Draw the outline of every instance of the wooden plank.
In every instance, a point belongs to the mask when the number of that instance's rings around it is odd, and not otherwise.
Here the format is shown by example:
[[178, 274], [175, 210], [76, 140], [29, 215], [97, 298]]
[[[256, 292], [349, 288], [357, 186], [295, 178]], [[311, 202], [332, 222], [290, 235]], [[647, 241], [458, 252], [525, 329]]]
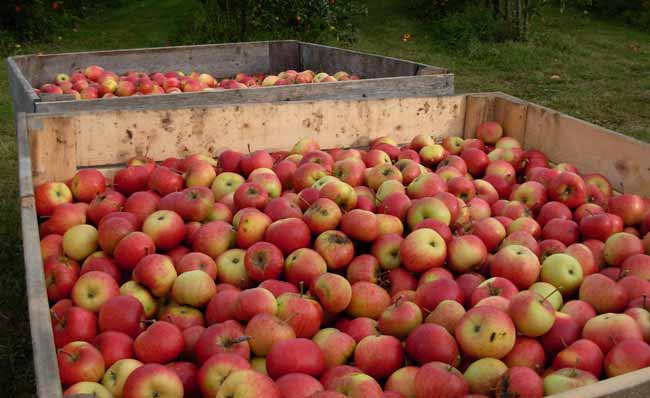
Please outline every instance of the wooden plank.
[[534, 148], [544, 152], [553, 162], [569, 162], [575, 165], [582, 174], [593, 173], [600, 173], [608, 178], [614, 189], [624, 192], [650, 196], [650, 144], [639, 141], [615, 132], [538, 105], [529, 104], [526, 123], [525, 149]]
[[34, 92], [29, 82], [24, 77], [15, 61], [11, 58], [7, 58], [7, 70], [9, 83], [9, 87], [12, 100], [15, 121], [19, 112], [33, 113], [35, 109], [34, 106], [34, 102], [38, 100], [38, 96]]
[[[67, 175], [59, 169], [56, 180], [72, 176], [77, 167], [120, 164], [136, 155], [147, 155], [159, 161], [171, 156], [181, 157], [193, 153], [208, 153], [215, 155], [227, 147], [243, 151], [261, 149], [289, 149], [300, 137], [311, 136], [317, 138], [322, 147], [367, 145], [372, 137], [390, 135], [402, 142], [407, 142], [417, 133], [425, 132], [437, 136], [462, 134], [465, 96], [450, 97], [374, 99], [353, 101], [339, 100], [308, 102], [267, 103], [173, 110], [121, 110], [92, 113], [82, 112], [63, 115], [34, 114], [30, 122], [43, 125], [33, 136], [42, 136], [40, 144], [57, 132], [68, 131], [76, 135], [76, 155], [69, 155], [77, 161], [75, 168], [66, 167]], [[39, 180], [54, 178], [45, 170], [39, 170]], [[43, 149], [35, 148], [32, 152], [42, 157]]]
[[558, 394], [547, 396], [547, 398], [647, 398], [650, 394], [650, 368], [644, 368], [616, 377], [604, 380], [597, 383]]
[[17, 118], [17, 142], [18, 152], [23, 250], [25, 262], [25, 271], [29, 314], [32, 343], [33, 360], [35, 371], [37, 396], [44, 398], [60, 398], [62, 394], [51, 323], [40, 248], [39, 231], [35, 207], [31, 175], [31, 166], [26, 122], [24, 113], [20, 113]]
[[467, 110], [465, 118], [463, 138], [474, 138], [476, 129], [480, 124], [486, 121], [494, 120], [494, 94], [471, 94], [467, 96]]
[[519, 100], [512, 97], [502, 96], [494, 96], [494, 120], [498, 122], [502, 125], [505, 135], [515, 138], [521, 143], [525, 142], [526, 122], [528, 104], [524, 101]]
[[33, 183], [37, 185], [43, 182], [52, 180], [59, 181], [72, 177], [76, 169], [76, 134], [77, 128], [75, 120], [70, 118], [32, 119], [28, 117], [29, 144], [31, 149], [31, 162]]
[[119, 74], [133, 70], [145, 71], [149, 73], [156, 71], [181, 70], [186, 72], [199, 71], [210, 73], [218, 77], [227, 77], [234, 76], [237, 72], [252, 73], [265, 72], [269, 70], [269, 49], [268, 42], [252, 42], [248, 43], [218, 44], [191, 46], [167, 47], [72, 53], [45, 55], [34, 55], [14, 57], [26, 79], [34, 86], [52, 80], [57, 73], [68, 73], [74, 69], [83, 68], [93, 64], [98, 64]]
[[59, 94], [43, 93], [39, 93], [40, 101], [45, 102], [69, 101], [73, 101], [75, 100], [75, 96], [68, 94]]
[[65, 101], [52, 103], [44, 102], [36, 104], [36, 113], [53, 112], [95, 111], [118, 109], [174, 109], [209, 105], [255, 103], [264, 103], [282, 101], [296, 101], [342, 99], [387, 98], [411, 96], [425, 96], [452, 95], [454, 91], [454, 76], [450, 74], [388, 78], [315, 84], [307, 84], [250, 89], [218, 91], [214, 92], [182, 93], [171, 95], [149, 96], [139, 96], [81, 101]]
[[332, 74], [342, 70], [352, 74], [359, 74], [363, 79], [372, 78], [377, 78], [397, 76], [413, 76], [417, 75], [420, 68], [427, 68], [426, 73], [446, 73], [446, 70], [427, 65], [398, 59], [326, 46], [308, 43], [301, 43], [301, 64], [303, 68], [318, 71], [322, 71]]
[[299, 71], [303, 69], [300, 63], [300, 42], [296, 41], [273, 41], [269, 43], [269, 71], [260, 71], [275, 74], [291, 69]]

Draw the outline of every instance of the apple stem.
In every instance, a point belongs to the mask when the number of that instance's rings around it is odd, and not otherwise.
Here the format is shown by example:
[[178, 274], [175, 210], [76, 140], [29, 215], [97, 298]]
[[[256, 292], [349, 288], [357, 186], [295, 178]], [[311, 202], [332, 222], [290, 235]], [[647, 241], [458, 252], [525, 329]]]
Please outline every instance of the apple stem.
[[173, 168], [170, 169], [170, 170], [175, 173], [181, 175], [185, 174], [181, 171], [177, 169]]
[[299, 284], [299, 288], [300, 296], [302, 297], [304, 294], [304, 281], [300, 281]]
[[142, 320], [141, 323], [145, 325], [150, 325], [156, 322], [156, 320], [154, 319], [144, 319], [146, 320]]
[[560, 337], [560, 340], [564, 348], [567, 348], [568, 346], [564, 338], [562, 337]]
[[547, 300], [549, 298], [554, 294], [560, 290], [560, 287], [556, 287], [555, 289], [550, 292], [550, 293], [543, 297], [543, 300]]
[[251, 336], [243, 335], [231, 340], [230, 343], [232, 345], [247, 341], [251, 338], [249, 337]]
[[311, 205], [307, 200], [302, 197], [303, 196], [298, 195], [298, 197], [306, 206], [310, 207]]
[[247, 143], [247, 148], [249, 155], [252, 154], [250, 143]]
[[69, 358], [74, 360], [75, 358], [76, 357], [72, 354], [62, 349], [61, 348], [58, 352], [68, 356]]
[[50, 313], [51, 317], [58, 323], [62, 323], [62, 321], [60, 317], [58, 316], [56, 312], [51, 310]]
[[630, 270], [629, 269], [625, 269], [621, 271], [620, 271], [618, 276], [616, 280], [617, 281], [621, 280], [622, 279], [627, 276]]
[[647, 295], [643, 294], [645, 295], [642, 295], [643, 299], [643, 308], [647, 310], [646, 303]]

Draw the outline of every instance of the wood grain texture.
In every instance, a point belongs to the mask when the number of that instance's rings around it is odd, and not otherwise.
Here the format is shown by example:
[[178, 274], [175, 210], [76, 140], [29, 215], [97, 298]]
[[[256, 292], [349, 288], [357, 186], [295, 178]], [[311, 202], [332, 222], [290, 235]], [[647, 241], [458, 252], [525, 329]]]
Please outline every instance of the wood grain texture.
[[467, 97], [467, 109], [464, 122], [464, 138], [474, 138], [476, 129], [483, 122], [494, 120], [494, 106], [495, 96], [491, 94], [469, 94]]
[[69, 118], [55, 118], [39, 120], [28, 118], [29, 143], [31, 151], [31, 162], [33, 183], [37, 185], [50, 180], [63, 181], [73, 175], [77, 168], [76, 149], [76, 120]]
[[283, 101], [299, 101], [340, 99], [389, 98], [409, 96], [430, 96], [452, 95], [454, 91], [454, 76], [450, 74], [407, 77], [399, 77], [354, 81], [269, 87], [263, 88], [210, 92], [188, 93], [154, 96], [140, 96], [82, 101], [42, 102], [36, 104], [36, 113], [52, 112], [96, 111], [116, 109], [173, 109], [224, 104], [265, 103]]
[[528, 104], [526, 102], [513, 98], [497, 96], [494, 99], [494, 120], [498, 122], [502, 125], [505, 135], [515, 138], [523, 144], [525, 140], [526, 130], [526, 124]]
[[538, 105], [529, 104], [526, 123], [525, 149], [535, 148], [543, 152], [554, 162], [568, 162], [574, 164], [581, 174], [599, 173], [608, 178], [614, 189], [623, 192], [640, 194], [646, 197], [650, 195], [650, 144], [639, 141], [615, 132]]
[[6, 59], [10, 93], [13, 107], [15, 122], [19, 112], [31, 113], [35, 111], [34, 103], [38, 100], [38, 96], [34, 92], [29, 82], [25, 78], [21, 72], [20, 68], [12, 58], [8, 58]]
[[38, 223], [36, 214], [31, 175], [31, 165], [25, 113], [20, 113], [17, 118], [17, 145], [18, 149], [21, 213], [23, 249], [25, 264], [25, 272], [33, 357], [36, 379], [35, 383], [38, 397], [45, 398], [60, 398], [62, 394], [52, 330], [41, 255]]
[[304, 70], [303, 69], [300, 62], [300, 49], [301, 43], [298, 41], [292, 41], [289, 40], [285, 41], [277, 41], [269, 42], [269, 73], [277, 74], [283, 71], [292, 69], [298, 71]]

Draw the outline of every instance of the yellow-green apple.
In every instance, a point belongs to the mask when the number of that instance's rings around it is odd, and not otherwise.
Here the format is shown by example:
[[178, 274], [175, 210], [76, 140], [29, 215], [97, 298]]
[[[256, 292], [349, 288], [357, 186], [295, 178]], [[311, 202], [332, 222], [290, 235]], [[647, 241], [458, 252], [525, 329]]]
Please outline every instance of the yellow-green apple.
[[598, 272], [600, 267], [596, 264], [595, 259], [591, 250], [585, 245], [581, 243], [575, 243], [568, 246], [564, 252], [574, 257], [580, 264], [582, 268], [584, 277]]
[[36, 187], [34, 195], [37, 214], [40, 216], [47, 216], [51, 215], [57, 205], [64, 203], [71, 203], [73, 200], [73, 195], [67, 184], [60, 182], [47, 182]]
[[431, 135], [423, 133], [420, 133], [412, 138], [412, 139], [409, 146], [412, 150], [418, 151], [423, 147], [434, 144], [434, 140]]
[[80, 276], [75, 283], [71, 293], [71, 297], [75, 305], [79, 306], [93, 312], [98, 312], [101, 306], [111, 298], [119, 295], [119, 288], [115, 280], [109, 274], [99, 271], [91, 271]]
[[290, 373], [304, 373], [316, 377], [320, 376], [325, 369], [325, 363], [323, 354], [318, 345], [311, 340], [304, 338], [294, 338], [296, 339], [279, 341], [272, 346], [266, 357], [266, 365], [269, 376], [275, 379]]
[[[405, 347], [406, 351], [410, 357], [420, 364], [424, 364], [428, 362], [435, 361], [443, 362], [452, 365], [457, 365], [459, 361], [459, 352], [458, 347], [454, 338], [444, 327], [433, 323], [425, 323], [413, 329], [406, 339]], [[441, 344], [431, 345], [430, 339], [441, 342]]]
[[182, 381], [175, 371], [163, 365], [153, 364], [146, 364], [133, 370], [127, 378], [123, 388], [123, 398], [130, 398], [153, 397], [168, 398], [183, 398], [184, 392]]
[[394, 180], [387, 180], [382, 183], [377, 190], [376, 197], [377, 201], [382, 202], [386, 197], [392, 193], [396, 192], [400, 192], [405, 194], [406, 192], [405, 188], [400, 181]]
[[47, 258], [44, 262], [44, 266], [43, 271], [44, 273], [48, 299], [53, 302], [63, 299], [68, 298], [80, 274], [80, 269], [77, 262], [64, 256], [54, 256]]
[[469, 386], [461, 372], [454, 367], [446, 363], [434, 361], [426, 364], [421, 367], [416, 374], [415, 380], [415, 384], [416, 397], [454, 398], [463, 396], [469, 392]]
[[330, 182], [340, 182], [340, 180], [334, 176], [329, 175], [325, 175], [327, 176], [322, 177], [315, 182], [312, 186], [312, 188], [314, 188], [320, 191], [324, 186]]
[[550, 331], [556, 320], [555, 310], [549, 302], [542, 296], [535, 292], [527, 291], [522, 291], [511, 298], [508, 310], [509, 315], [520, 333], [529, 337], [538, 337], [543, 335]]
[[623, 221], [625, 226], [636, 226], [642, 222], [647, 207], [642, 197], [634, 194], [622, 194], [620, 195], [612, 196], [608, 201], [608, 211], [613, 214], [620, 216]]
[[275, 383], [279, 390], [282, 397], [285, 398], [294, 398], [311, 397], [314, 393], [325, 391], [322, 385], [315, 377], [302, 373], [290, 373], [278, 378]]
[[216, 258], [219, 282], [227, 283], [239, 288], [246, 288], [252, 285], [253, 283], [248, 276], [244, 262], [245, 254], [245, 250], [241, 249], [228, 249]]
[[408, 196], [412, 199], [419, 199], [433, 196], [440, 192], [447, 190], [446, 182], [436, 173], [422, 173], [408, 184], [407, 191]]
[[303, 215], [302, 211], [298, 205], [293, 201], [285, 197], [280, 197], [272, 199], [265, 207], [264, 212], [274, 221], [286, 218], [294, 218], [303, 219]]
[[143, 363], [135, 359], [129, 358], [125, 358], [113, 363], [106, 371], [102, 379], [102, 384], [108, 391], [108, 392], [114, 396], [121, 397], [123, 393], [124, 384], [132, 372], [143, 365]]
[[621, 218], [615, 215], [608, 213], [601, 214], [596, 214], [587, 216], [580, 220], [580, 231], [584, 239], [596, 239], [604, 242], [613, 234], [623, 231], [623, 223]]
[[350, 263], [347, 269], [346, 276], [350, 284], [360, 281], [364, 281], [372, 283], [377, 283], [379, 279], [380, 270], [377, 258], [371, 255], [364, 254], [354, 258]]
[[368, 336], [364, 338], [358, 343], [354, 352], [354, 360], [355, 366], [359, 367], [363, 372], [379, 380], [385, 379], [402, 366], [404, 359], [404, 354], [401, 341], [394, 336], [386, 335], [377, 335], [375, 336]]
[[178, 275], [173, 282], [171, 293], [173, 300], [182, 305], [185, 304], [198, 308], [205, 306], [216, 293], [216, 287], [214, 281], [210, 275], [200, 270], [193, 270]]
[[569, 296], [578, 290], [583, 280], [583, 272], [580, 263], [573, 257], [567, 254], [558, 253], [547, 257], [542, 264], [540, 275], [541, 281], [549, 283], [556, 287], [564, 295]]
[[581, 387], [597, 383], [599, 378], [588, 372], [574, 368], [563, 368], [549, 373], [545, 376], [543, 381], [544, 387], [544, 394], [549, 395], [558, 394]]
[[355, 350], [356, 342], [351, 336], [335, 328], [324, 328], [314, 335], [312, 339], [320, 348], [324, 356], [325, 368], [328, 369], [347, 363]]
[[101, 384], [95, 382], [83, 381], [75, 384], [66, 389], [62, 394], [67, 397], [72, 396], [92, 396], [98, 398], [112, 398], [113, 396], [111, 392], [105, 387]]
[[149, 291], [143, 286], [134, 281], [128, 281], [121, 286], [119, 290], [121, 295], [127, 295], [132, 296], [138, 300], [142, 304], [146, 318], [152, 318], [158, 311], [158, 304], [156, 300]]
[[380, 316], [378, 320], [378, 326], [381, 333], [402, 339], [407, 337], [409, 333], [422, 324], [423, 316], [419, 306], [413, 302], [399, 300], [387, 308]]
[[81, 261], [96, 250], [98, 243], [98, 231], [94, 226], [86, 224], [79, 224], [68, 229], [63, 236], [62, 244], [64, 254], [74, 260]]
[[337, 274], [329, 273], [324, 273], [314, 279], [310, 289], [314, 295], [318, 298], [325, 311], [332, 314], [336, 314], [345, 310], [351, 302], [352, 294], [352, 288], [349, 282], [343, 277]]
[[497, 143], [501, 139], [503, 135], [503, 129], [501, 125], [497, 122], [491, 121], [481, 123], [476, 129], [476, 137], [487, 144], [493, 145]]
[[508, 397], [513, 396], [518, 397], [541, 398], [544, 394], [544, 387], [542, 378], [533, 370], [527, 367], [516, 366], [508, 369], [496, 383], [496, 396], [501, 397]]
[[235, 318], [241, 321], [247, 322], [256, 315], [261, 313], [265, 313], [273, 315], [278, 311], [278, 305], [276, 299], [271, 292], [263, 288], [255, 288], [247, 289], [240, 292], [235, 303], [234, 312]]
[[556, 219], [552, 219], [545, 224], [542, 230], [542, 235], [543, 239], [556, 239], [568, 246], [578, 241], [580, 236], [580, 230], [578, 224], [570, 220]]
[[492, 275], [506, 278], [513, 282], [519, 289], [526, 289], [536, 282], [540, 273], [540, 265], [538, 257], [526, 247], [518, 245], [510, 245], [500, 249], [490, 261], [490, 271]]
[[239, 355], [228, 353], [220, 353], [211, 357], [202, 365], [197, 374], [197, 382], [202, 393], [206, 396], [216, 396], [223, 385], [226, 378], [232, 373], [241, 370], [250, 369], [250, 363]]
[[82, 381], [96, 382], [100, 380], [104, 374], [105, 368], [104, 360], [99, 350], [89, 343], [81, 341], [75, 341], [67, 344], [57, 350], [57, 359], [60, 379], [63, 385], [69, 386]]
[[587, 321], [582, 331], [582, 337], [590, 340], [597, 344], [605, 355], [617, 342], [625, 340], [636, 340], [643, 341], [643, 335], [641, 329], [633, 318], [626, 314], [606, 313], [597, 316]]
[[192, 247], [194, 251], [206, 254], [214, 259], [234, 245], [236, 236], [235, 232], [230, 224], [222, 221], [212, 221], [203, 225], [194, 235], [192, 239]]
[[596, 316], [597, 314], [593, 306], [585, 301], [581, 300], [571, 300], [566, 303], [561, 307], [560, 311], [569, 315], [576, 321], [581, 329], [588, 320]]
[[390, 233], [388, 234], [380, 235], [374, 242], [372, 245], [371, 250], [372, 255], [378, 260], [379, 265], [382, 269], [389, 270], [398, 268], [401, 264], [400, 249], [402, 243], [404, 239], [399, 235], [394, 233]]
[[643, 341], [635, 340], [620, 341], [608, 352], [604, 360], [604, 365], [605, 371], [608, 377], [613, 377], [646, 367], [650, 365], [650, 345]]
[[471, 228], [471, 233], [481, 239], [485, 246], [487, 251], [491, 253], [498, 248], [500, 244], [506, 236], [506, 229], [496, 218], [488, 217], [483, 219], [473, 222]]
[[606, 263], [612, 266], [620, 266], [627, 258], [636, 254], [644, 254], [643, 242], [637, 237], [629, 233], [624, 232], [620, 232], [612, 235], [606, 240], [603, 253]]
[[264, 240], [277, 246], [285, 256], [300, 248], [309, 247], [311, 236], [309, 228], [303, 220], [295, 218], [288, 218], [275, 221], [266, 229], [264, 236]]
[[447, 246], [443, 238], [435, 231], [431, 229], [426, 228], [413, 231], [402, 241], [400, 248], [400, 255], [402, 263], [407, 270], [414, 272], [423, 272], [435, 267], [440, 267], [444, 264], [447, 253]]
[[59, 348], [73, 341], [84, 341], [89, 342], [93, 340], [97, 333], [97, 319], [94, 313], [78, 306], [73, 306], [71, 300], [65, 299], [56, 303], [50, 311], [52, 323], [52, 329], [54, 337], [55, 346]]
[[624, 310], [628, 303], [630, 298], [623, 285], [618, 284], [616, 281], [600, 273], [596, 273], [586, 277], [582, 283], [579, 290], [579, 299], [591, 305], [596, 312], [600, 314], [611, 312], [620, 312]]
[[527, 367], [540, 374], [545, 369], [546, 359], [546, 355], [542, 346], [537, 340], [529, 337], [518, 336], [514, 346], [510, 353], [502, 359], [503, 361], [509, 368], [519, 366]]
[[464, 140], [460, 137], [454, 136], [447, 136], [442, 140], [442, 145], [450, 154], [455, 155], [459, 154], [461, 152]]
[[549, 301], [556, 311], [559, 311], [562, 307], [564, 303], [563, 297], [560, 291], [553, 285], [549, 283], [545, 282], [536, 282], [528, 288], [528, 290], [537, 292], [544, 297]]
[[469, 355], [475, 358], [491, 357], [499, 359], [507, 355], [512, 349], [514, 345], [516, 336], [516, 332], [514, 324], [510, 317], [505, 313], [495, 308], [488, 306], [482, 306], [471, 309], [462, 317], [457, 326], [455, 332], [456, 339], [462, 350]]
[[387, 214], [377, 214], [378, 231], [378, 235], [391, 234], [396, 234], [401, 237], [404, 232], [404, 226], [400, 218], [393, 215]]
[[214, 195], [215, 200], [219, 200], [228, 194], [233, 193], [245, 182], [244, 178], [240, 175], [233, 172], [223, 172], [216, 176], [212, 183], [211, 188]]
[[99, 327], [102, 332], [107, 331], [116, 331], [124, 333], [130, 337], [134, 338], [143, 331], [145, 316], [143, 306], [136, 298], [126, 295], [119, 295], [111, 298], [104, 303], [100, 308], [98, 317]]
[[447, 247], [448, 254], [447, 258], [449, 266], [454, 272], [461, 273], [470, 272], [478, 269], [483, 266], [487, 258], [487, 251], [486, 247], [481, 239], [473, 234], [453, 237]]
[[277, 316], [281, 319], [289, 324], [294, 330], [297, 337], [311, 338], [319, 330], [323, 320], [323, 310], [320, 304], [316, 301], [307, 296], [296, 293], [283, 293], [277, 299]]
[[177, 303], [173, 303], [172, 305], [164, 306], [161, 310], [158, 316], [158, 320], [163, 320], [176, 325], [182, 330], [196, 325], [202, 326], [206, 323], [203, 314], [199, 309], [185, 305], [181, 305]]
[[344, 211], [349, 211], [356, 208], [358, 199], [355, 189], [350, 185], [344, 182], [337, 180], [329, 181], [325, 180], [325, 182], [320, 189], [320, 198], [328, 198], [334, 202]]
[[341, 211], [338, 205], [330, 199], [326, 198], [319, 198], [305, 211], [303, 219], [314, 234], [319, 234], [328, 230], [336, 229], [341, 219], [342, 215]]
[[481, 394], [487, 396], [493, 391], [496, 385], [499, 380], [507, 370], [508, 366], [500, 360], [492, 358], [483, 358], [475, 361], [470, 364], [465, 371], [464, 376], [468, 383], [469, 387], [469, 392], [473, 394]]
[[451, 334], [453, 334], [456, 326], [461, 318], [465, 314], [465, 310], [462, 304], [454, 300], [442, 300], [426, 318], [425, 322], [439, 325], [443, 327]]
[[419, 368], [415, 366], [405, 366], [392, 373], [385, 383], [385, 393], [392, 392], [399, 394], [400, 397], [411, 398], [416, 398], [415, 383], [415, 378]]
[[314, 183], [323, 177], [329, 175], [326, 169], [322, 166], [318, 164], [309, 162], [298, 167], [295, 171], [293, 175], [292, 184], [295, 191], [298, 192], [306, 188], [312, 187]]
[[375, 379], [368, 375], [359, 371], [346, 374], [332, 381], [329, 390], [341, 393], [344, 397], [357, 398], [380, 398], [382, 395], [382, 391], [381, 387]]
[[354, 317], [367, 317], [373, 319], [377, 319], [390, 304], [390, 297], [387, 291], [380, 286], [369, 282], [357, 282], [352, 285], [352, 293], [350, 303], [347, 309], [347, 313]]
[[280, 391], [273, 381], [268, 376], [251, 369], [236, 371], [230, 374], [224, 381], [216, 396], [218, 398], [282, 398]]
[[343, 232], [335, 230], [330, 230], [322, 233], [318, 236], [314, 242], [314, 248], [323, 258], [327, 262], [328, 269], [333, 270], [341, 269], [349, 264], [354, 257], [354, 247], [352, 241]]
[[566, 368], [573, 368], [585, 371], [590, 373], [597, 377], [602, 373], [604, 356], [599, 346], [590, 340], [586, 339], [580, 339], [569, 345], [557, 354], [552, 363], [552, 368], [556, 370]]
[[230, 353], [238, 355], [247, 360], [250, 358], [250, 347], [248, 341], [248, 337], [244, 335], [244, 329], [242, 325], [232, 319], [212, 325], [206, 329], [197, 341], [195, 345], [195, 350], [196, 358], [199, 364], [203, 364], [211, 357], [216, 354], [225, 353]]
[[263, 357], [267, 355], [272, 346], [279, 341], [295, 339], [296, 337], [295, 333], [290, 325], [273, 315], [266, 313], [259, 313], [248, 321], [245, 331], [245, 335], [249, 337], [249, 343], [251, 351], [256, 355]]
[[446, 225], [449, 225], [452, 219], [451, 214], [449, 209], [443, 201], [437, 198], [431, 197], [430, 197], [413, 200], [410, 207], [407, 212], [406, 217], [407, 223], [411, 229], [415, 228], [417, 224], [427, 219], [434, 219], [439, 221]]
[[288, 282], [298, 286], [302, 283], [308, 288], [311, 286], [315, 278], [327, 271], [327, 265], [324, 259], [314, 250], [307, 248], [300, 248], [288, 255], [284, 263], [284, 277]]
[[293, 154], [299, 154], [303, 155], [311, 151], [320, 149], [318, 142], [314, 138], [310, 137], [305, 137], [296, 142], [292, 148], [290, 152]]
[[227, 289], [216, 293], [207, 305], [205, 312], [206, 323], [209, 325], [235, 319], [234, 313], [235, 307], [240, 290], [236, 288], [234, 289]]
[[473, 306], [486, 297], [495, 296], [500, 296], [510, 300], [518, 291], [516, 285], [506, 278], [500, 277], [493, 277], [480, 283], [473, 291], [471, 297], [471, 305]]
[[439, 303], [445, 300], [454, 300], [460, 303], [464, 302], [463, 292], [458, 285], [453, 279], [445, 278], [440, 278], [429, 282], [423, 283], [417, 287], [415, 298], [415, 302], [424, 312], [431, 312], [437, 307]]
[[166, 256], [158, 254], [150, 254], [141, 259], [133, 271], [133, 280], [148, 288], [155, 297], [164, 297], [171, 289], [177, 274], [172, 262], [170, 258]]

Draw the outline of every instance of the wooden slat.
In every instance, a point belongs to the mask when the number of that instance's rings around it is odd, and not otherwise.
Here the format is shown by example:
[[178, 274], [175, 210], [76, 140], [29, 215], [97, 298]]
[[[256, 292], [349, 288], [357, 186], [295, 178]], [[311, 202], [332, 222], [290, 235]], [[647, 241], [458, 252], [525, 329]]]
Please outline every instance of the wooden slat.
[[[29, 133], [29, 143], [31, 150], [31, 162], [33, 181], [37, 185], [43, 182], [52, 180], [61, 181], [71, 177], [74, 173], [77, 165], [76, 154], [76, 120], [69, 118], [53, 118], [42, 120], [35, 120], [31, 119], [28, 123]], [[98, 128], [102, 129], [107, 127], [100, 124]]]
[[599, 172], [607, 177], [616, 190], [650, 196], [650, 144], [639, 141], [615, 132], [538, 105], [530, 104], [528, 108], [526, 127], [525, 148], [534, 148], [544, 152], [553, 162], [568, 162], [574, 164], [582, 174]]
[[518, 140], [523, 144], [525, 139], [526, 125], [526, 121], [528, 104], [524, 101], [519, 100], [513, 97], [501, 96], [496, 96], [494, 99], [494, 120], [498, 122], [502, 125], [505, 135], [516, 138]]
[[6, 59], [10, 93], [12, 98], [12, 102], [14, 113], [14, 117], [16, 118], [19, 112], [23, 112], [30, 113], [34, 112], [34, 102], [38, 100], [38, 96], [34, 92], [30, 84], [24, 77], [15, 61], [10, 58]]
[[40, 249], [39, 230], [35, 207], [31, 175], [31, 165], [26, 122], [24, 113], [20, 113], [17, 118], [17, 141], [19, 164], [19, 177], [21, 208], [22, 234], [29, 316], [32, 341], [33, 360], [36, 378], [36, 388], [38, 396], [42, 398], [60, 398], [62, 394], [50, 317]]
[[476, 129], [480, 124], [486, 121], [494, 120], [494, 95], [490, 94], [471, 94], [467, 96], [467, 110], [464, 123], [464, 138], [474, 138]]
[[300, 42], [296, 41], [275, 41], [273, 42], [269, 42], [269, 71], [259, 71], [262, 72], [267, 72], [275, 74], [291, 69], [299, 71], [303, 70], [300, 63]]
[[339, 99], [388, 98], [410, 96], [425, 96], [452, 95], [454, 91], [454, 76], [450, 74], [438, 75], [388, 78], [315, 84], [309, 84], [211, 92], [189, 93], [156, 96], [155, 101], [152, 101], [152, 96], [140, 96], [82, 101], [67, 101], [52, 103], [44, 102], [36, 104], [36, 113], [55, 112], [96, 111], [115, 109], [174, 109], [209, 105], [276, 102], [281, 101], [297, 101]]
[[545, 398], [647, 398], [650, 394], [650, 368], [645, 368], [616, 377], [604, 380], [591, 385], [571, 390], [563, 393], [548, 396]]

